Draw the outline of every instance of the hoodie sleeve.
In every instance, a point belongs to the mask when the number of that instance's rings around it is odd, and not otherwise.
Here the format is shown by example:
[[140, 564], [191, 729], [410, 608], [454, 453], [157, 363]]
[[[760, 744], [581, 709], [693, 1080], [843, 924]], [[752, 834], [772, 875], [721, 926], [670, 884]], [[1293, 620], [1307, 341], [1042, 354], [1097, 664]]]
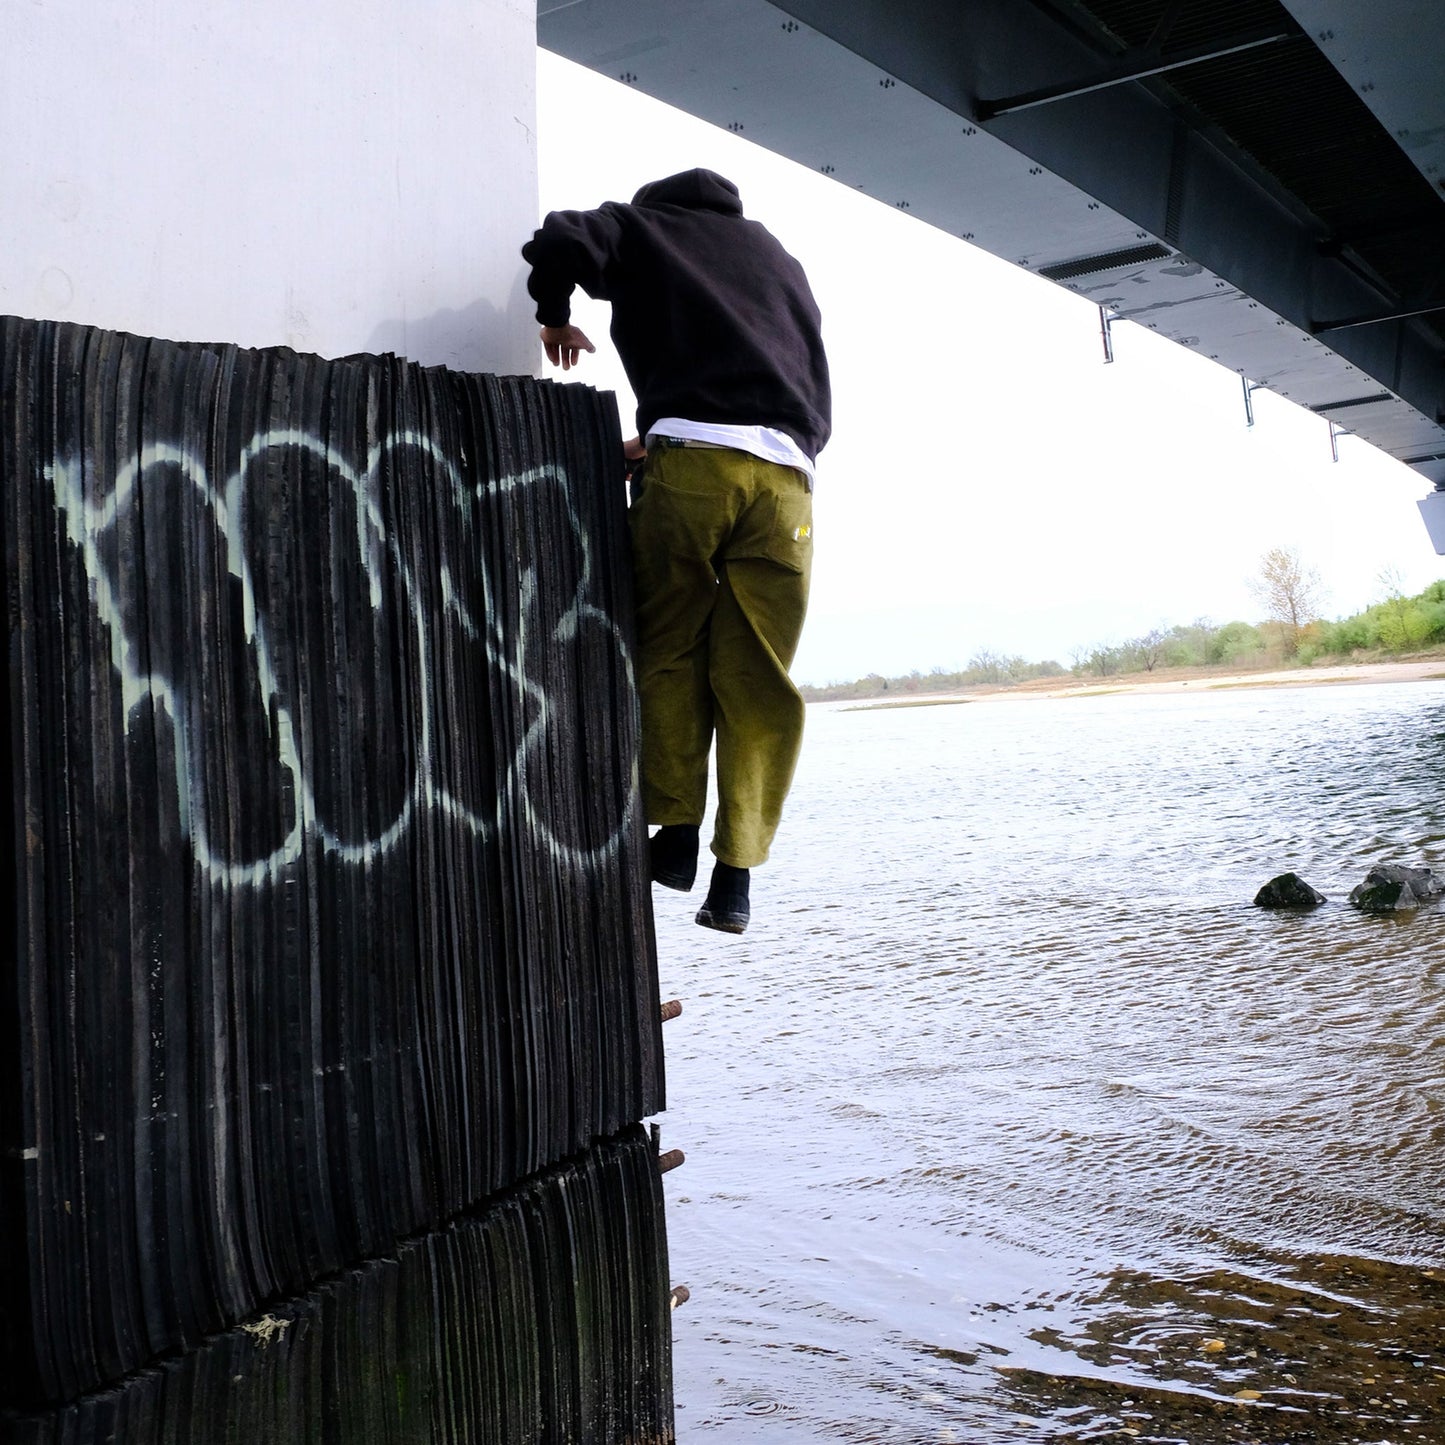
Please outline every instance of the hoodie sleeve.
[[544, 326], [563, 326], [570, 320], [570, 295], [577, 284], [591, 297], [608, 299], [607, 272], [618, 256], [623, 230], [618, 206], [608, 204], [593, 211], [558, 211], [549, 213], [531, 240], [522, 247], [522, 255], [531, 267], [527, 289], [537, 304], [536, 320]]

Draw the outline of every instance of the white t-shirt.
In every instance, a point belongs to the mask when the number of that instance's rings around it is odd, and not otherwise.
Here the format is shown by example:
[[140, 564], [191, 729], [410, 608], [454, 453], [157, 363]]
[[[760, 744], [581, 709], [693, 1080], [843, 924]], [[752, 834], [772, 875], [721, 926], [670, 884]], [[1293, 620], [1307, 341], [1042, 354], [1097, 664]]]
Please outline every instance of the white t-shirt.
[[671, 436], [683, 439], [702, 441], [743, 451], [771, 462], [801, 470], [807, 476], [810, 491], [815, 479], [815, 465], [791, 437], [777, 429], [756, 425], [697, 422], [675, 417], [665, 417], [657, 420], [649, 429], [648, 442], [655, 436]]

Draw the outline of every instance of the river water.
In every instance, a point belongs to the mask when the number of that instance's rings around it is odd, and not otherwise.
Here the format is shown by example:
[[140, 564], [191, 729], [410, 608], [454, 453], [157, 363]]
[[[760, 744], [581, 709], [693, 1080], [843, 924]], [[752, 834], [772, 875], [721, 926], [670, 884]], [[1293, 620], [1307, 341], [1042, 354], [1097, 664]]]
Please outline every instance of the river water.
[[[770, 865], [754, 873], [754, 925], [740, 940], [694, 927], [698, 897], [654, 890], [664, 997], [681, 997], [685, 1013], [665, 1027], [669, 1101], [662, 1146], [683, 1148], [687, 1164], [666, 1177], [672, 1274], [693, 1296], [673, 1315], [680, 1442], [1303, 1441], [1445, 1441], [1445, 908], [1374, 918], [1348, 907], [1346, 894], [1375, 861], [1445, 865], [1445, 682], [1018, 700], [867, 711], [813, 708], [796, 788]], [[1292, 868], [1331, 899], [1312, 914], [1268, 914], [1250, 903], [1261, 883]]]

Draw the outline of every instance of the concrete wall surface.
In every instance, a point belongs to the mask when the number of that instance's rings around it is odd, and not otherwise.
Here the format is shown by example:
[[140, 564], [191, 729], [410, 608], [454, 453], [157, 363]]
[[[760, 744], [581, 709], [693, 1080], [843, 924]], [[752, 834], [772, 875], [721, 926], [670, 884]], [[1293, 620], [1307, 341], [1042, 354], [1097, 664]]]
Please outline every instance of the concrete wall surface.
[[97, 325], [176, 339], [288, 346], [325, 355], [393, 351], [419, 362], [473, 371], [532, 372], [538, 351], [518, 248], [536, 224], [534, 0], [305, 0], [0, 0], [0, 312]]

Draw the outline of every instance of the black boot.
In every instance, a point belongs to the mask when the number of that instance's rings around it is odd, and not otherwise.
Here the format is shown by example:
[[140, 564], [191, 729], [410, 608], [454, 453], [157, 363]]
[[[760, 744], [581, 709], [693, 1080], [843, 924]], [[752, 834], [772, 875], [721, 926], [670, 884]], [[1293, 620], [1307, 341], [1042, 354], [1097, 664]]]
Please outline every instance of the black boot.
[[649, 840], [649, 872], [652, 880], [666, 887], [684, 892], [690, 891], [695, 882], [699, 847], [699, 825], [663, 825]]
[[746, 930], [750, 917], [749, 894], [750, 870], [735, 868], [718, 860], [714, 867], [706, 900], [696, 916], [697, 925], [739, 935]]

